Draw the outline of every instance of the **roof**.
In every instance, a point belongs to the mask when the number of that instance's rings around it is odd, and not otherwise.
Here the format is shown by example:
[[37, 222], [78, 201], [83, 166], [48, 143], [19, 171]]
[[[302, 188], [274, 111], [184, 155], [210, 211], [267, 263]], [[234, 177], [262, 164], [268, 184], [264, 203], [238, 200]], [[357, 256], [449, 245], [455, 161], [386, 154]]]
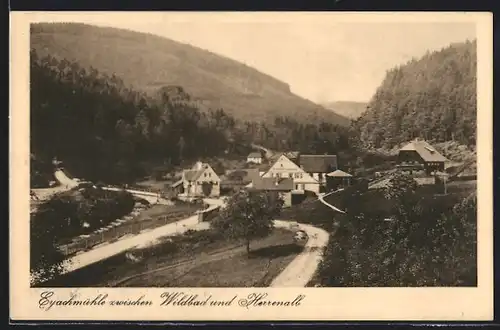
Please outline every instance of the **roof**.
[[259, 152], [251, 152], [248, 156], [247, 158], [262, 158], [262, 154]]
[[260, 177], [258, 168], [254, 168], [252, 169], [245, 169], [231, 170], [227, 172], [225, 176], [226, 180], [231, 181], [239, 181], [248, 183]]
[[448, 160], [443, 156], [433, 147], [430, 144], [423, 140], [414, 140], [406, 145], [399, 150], [402, 151], [415, 151], [421, 156], [424, 161], [429, 162], [444, 162]]
[[276, 178], [265, 178], [259, 177], [253, 181], [252, 188], [255, 190], [278, 191], [290, 191], [294, 189], [293, 179], [287, 178], [282, 178], [277, 180]]
[[275, 153], [268, 159], [270, 163], [276, 162], [281, 156], [286, 155], [282, 152], [277, 152]]
[[327, 176], [332, 177], [352, 177], [352, 175], [341, 170], [337, 170], [333, 172], [327, 174]]
[[287, 158], [292, 159], [297, 159], [299, 157], [300, 153], [297, 151], [291, 151], [289, 152], [285, 152], [284, 154]]
[[201, 175], [203, 173], [204, 169], [200, 170], [185, 170], [184, 172], [184, 176], [185, 180], [190, 181], [194, 181], [198, 179]]
[[207, 167], [209, 167], [211, 166], [207, 163], [203, 163], [199, 164], [200, 162], [195, 165], [196, 166], [200, 165], [201, 167], [200, 169], [196, 169], [184, 170], [183, 174], [183, 178], [188, 181], [194, 181], [198, 179], [203, 173]]
[[337, 168], [337, 155], [300, 155], [299, 160], [299, 165], [305, 172], [312, 173], [327, 173]]
[[183, 180], [181, 179], [171, 185], [171, 187], [175, 188], [176, 187], [183, 183]]

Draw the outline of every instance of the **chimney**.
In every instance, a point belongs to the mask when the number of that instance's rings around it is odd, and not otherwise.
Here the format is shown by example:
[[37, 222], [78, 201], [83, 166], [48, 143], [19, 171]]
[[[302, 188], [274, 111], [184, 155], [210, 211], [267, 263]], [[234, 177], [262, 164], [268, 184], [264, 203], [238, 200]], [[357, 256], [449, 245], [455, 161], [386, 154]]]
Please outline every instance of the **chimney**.
[[202, 162], [198, 161], [198, 163], [197, 161], [194, 167], [195, 170], [201, 170], [203, 165]]

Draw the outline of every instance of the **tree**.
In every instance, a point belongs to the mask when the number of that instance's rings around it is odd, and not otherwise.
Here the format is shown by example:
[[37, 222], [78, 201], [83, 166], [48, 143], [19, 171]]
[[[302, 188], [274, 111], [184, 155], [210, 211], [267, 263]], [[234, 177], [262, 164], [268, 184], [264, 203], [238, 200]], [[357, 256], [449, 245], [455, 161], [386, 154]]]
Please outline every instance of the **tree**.
[[407, 218], [410, 214], [415, 205], [414, 201], [415, 193], [418, 187], [416, 182], [412, 176], [401, 173], [395, 173], [389, 181], [384, 191], [385, 198], [389, 200], [394, 205], [394, 209], [397, 216]]
[[226, 207], [222, 209], [219, 217], [214, 220], [213, 227], [216, 230], [232, 238], [240, 238], [245, 240], [247, 253], [250, 253], [250, 244], [251, 240], [267, 236], [273, 231], [273, 219], [281, 212], [283, 205], [283, 199], [278, 195], [273, 193], [242, 190], [233, 195], [228, 202]]
[[44, 210], [39, 210], [36, 216], [30, 220], [30, 266], [31, 284], [36, 285], [51, 279], [61, 274], [64, 269], [64, 264], [65, 256], [57, 247], [57, 243], [60, 238], [61, 230], [64, 225], [62, 222], [54, 221], [50, 213]]

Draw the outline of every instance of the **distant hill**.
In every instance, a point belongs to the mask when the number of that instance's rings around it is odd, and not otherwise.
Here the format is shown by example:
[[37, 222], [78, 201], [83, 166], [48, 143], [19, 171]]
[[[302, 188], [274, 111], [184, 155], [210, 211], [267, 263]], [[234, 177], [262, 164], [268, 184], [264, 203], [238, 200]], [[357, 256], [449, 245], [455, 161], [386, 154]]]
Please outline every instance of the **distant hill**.
[[402, 143], [418, 137], [437, 143], [448, 141], [454, 141], [463, 145], [474, 146], [476, 142], [476, 115], [477, 111], [476, 98], [476, 75], [477, 69], [476, 40], [453, 44], [438, 51], [429, 52], [421, 58], [412, 60], [405, 64], [394, 68], [388, 71], [385, 78], [368, 105], [369, 109], [354, 123], [362, 146], [371, 149], [384, 148], [389, 149]]
[[334, 102], [329, 102], [321, 104], [326, 108], [329, 109], [342, 116], [351, 119], [356, 119], [360, 117], [362, 113], [366, 110], [367, 103], [363, 102], [345, 101], [338, 101]]
[[238, 62], [202, 49], [154, 35], [113, 28], [107, 28], [75, 23], [41, 23], [31, 25], [31, 47], [35, 49], [40, 56], [50, 55], [58, 59], [66, 59], [71, 62], [77, 62], [84, 68], [92, 67], [107, 75], [116, 75], [133, 88], [155, 95], [159, 89], [171, 86], [181, 86], [192, 98], [200, 108], [222, 108], [238, 120], [257, 121], [270, 120], [277, 116], [290, 116], [300, 121], [317, 123], [323, 121], [343, 125], [349, 125], [348, 119], [290, 92], [290, 87], [285, 83]]

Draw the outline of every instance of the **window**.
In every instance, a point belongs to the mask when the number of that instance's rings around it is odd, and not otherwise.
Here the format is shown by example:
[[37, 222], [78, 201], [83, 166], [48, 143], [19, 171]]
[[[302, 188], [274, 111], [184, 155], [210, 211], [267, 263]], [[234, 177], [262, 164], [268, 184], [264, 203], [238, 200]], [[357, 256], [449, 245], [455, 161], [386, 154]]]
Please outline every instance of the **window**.
[[293, 174], [291, 173], [290, 172], [288, 176], [290, 177], [288, 178], [293, 178]]

